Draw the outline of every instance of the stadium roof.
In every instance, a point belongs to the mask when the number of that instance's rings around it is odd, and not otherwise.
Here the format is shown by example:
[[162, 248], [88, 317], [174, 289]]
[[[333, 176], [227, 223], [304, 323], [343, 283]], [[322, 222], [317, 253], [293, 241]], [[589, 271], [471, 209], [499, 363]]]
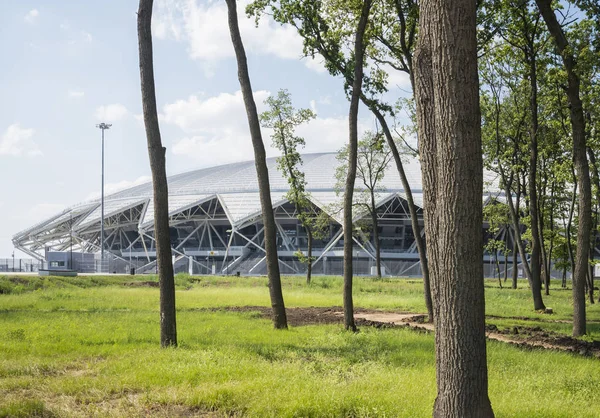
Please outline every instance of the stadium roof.
[[[172, 215], [205, 202], [217, 198], [224, 208], [231, 225], [238, 225], [261, 212], [257, 177], [254, 160], [205, 168], [168, 177], [169, 197], [169, 213]], [[308, 191], [314, 204], [325, 210], [330, 204], [341, 201], [335, 192], [335, 172], [339, 163], [336, 158], [336, 153], [303, 154], [303, 165]], [[151, 226], [153, 222], [152, 184], [149, 182], [105, 196], [105, 218], [144, 204], [144, 212], [139, 222], [141, 229]], [[66, 220], [78, 217], [74, 230], [82, 230], [92, 224], [100, 221], [100, 198], [75, 205], [52, 217], [15, 235], [13, 241], [45, 231]], [[273, 206], [285, 203], [285, 195], [289, 189], [287, 181], [278, 170], [275, 157], [267, 159]], [[417, 158], [405, 158], [404, 168], [413, 193], [415, 204], [422, 207], [422, 186], [420, 165]], [[389, 165], [382, 183], [386, 191], [379, 193], [379, 201], [383, 202], [395, 195], [404, 196], [404, 191], [393, 160]], [[486, 172], [484, 176], [484, 183], [488, 190], [483, 195], [484, 200], [493, 194], [498, 195], [497, 181], [494, 173]], [[361, 185], [357, 181], [357, 189]]]

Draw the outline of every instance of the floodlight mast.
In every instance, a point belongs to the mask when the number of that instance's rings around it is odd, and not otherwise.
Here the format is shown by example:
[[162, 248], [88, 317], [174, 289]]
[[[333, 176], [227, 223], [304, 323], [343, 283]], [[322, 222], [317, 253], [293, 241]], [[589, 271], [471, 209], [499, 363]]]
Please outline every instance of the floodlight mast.
[[101, 129], [102, 133], [101, 160], [101, 235], [100, 240], [101, 258], [100, 267], [102, 270], [104, 258], [104, 131], [111, 128], [112, 124], [103, 123], [105, 122], [96, 125], [97, 128]]

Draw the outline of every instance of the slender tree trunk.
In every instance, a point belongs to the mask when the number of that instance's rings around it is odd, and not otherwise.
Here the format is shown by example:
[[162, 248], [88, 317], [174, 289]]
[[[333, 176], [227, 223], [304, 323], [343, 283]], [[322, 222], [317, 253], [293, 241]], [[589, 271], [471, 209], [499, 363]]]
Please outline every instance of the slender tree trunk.
[[382, 278], [381, 271], [381, 258], [379, 237], [378, 224], [378, 220], [377, 216], [376, 207], [375, 197], [373, 189], [370, 190], [371, 205], [370, 209], [373, 227], [373, 237], [375, 245], [376, 257], [376, 272], [377, 278]]
[[588, 284], [587, 282], [588, 299], [590, 303], [591, 304], [595, 304], [594, 293], [594, 266], [590, 263], [592, 262], [594, 257], [592, 249], [590, 248], [589, 260], [588, 267], [587, 276]]
[[137, 24], [139, 48], [139, 61], [143, 112], [153, 184], [154, 214], [154, 225], [160, 293], [160, 341], [162, 347], [177, 346], [175, 290], [170, 235], [168, 204], [168, 186], [166, 174], [165, 157], [166, 150], [162, 145], [157, 112], [153, 66], [153, 53], [151, 27], [153, 0], [140, 0], [137, 19]]
[[313, 239], [312, 232], [309, 226], [306, 228], [307, 234], [308, 254], [307, 272], [306, 281], [309, 286], [311, 282], [312, 270], [312, 253]]
[[418, 47], [414, 57], [417, 113], [425, 206], [425, 223], [430, 264], [432, 293], [436, 303], [434, 307], [437, 395], [433, 412], [434, 417], [494, 417], [488, 395], [484, 310], [482, 213], [483, 173], [477, 63], [476, 24], [476, 3], [469, 0], [423, 0], [420, 4]]
[[517, 260], [518, 250], [516, 240], [516, 234], [512, 233], [513, 245], [513, 261], [512, 266], [513, 264], [512, 279], [512, 289], [517, 289], [518, 285], [518, 258]]
[[573, 158], [578, 181], [579, 191], [578, 212], [579, 218], [578, 227], [575, 269], [573, 277], [573, 303], [574, 307], [573, 328], [573, 336], [580, 336], [586, 334], [585, 286], [590, 245], [591, 215], [591, 187], [588, 162], [586, 154], [586, 139], [585, 120], [582, 103], [580, 97], [580, 80], [576, 70], [576, 63], [568, 42], [551, 6], [551, 0], [536, 0], [539, 9], [562, 57], [568, 78], [567, 95], [569, 103], [573, 142]]
[[572, 275], [575, 270], [575, 257], [571, 237], [571, 233], [576, 202], [578, 185], [577, 186], [574, 170], [572, 174], [573, 180], [573, 190], [570, 208], [569, 212], [569, 216], [568, 223], [566, 228], [566, 232], [567, 246]]
[[551, 238], [546, 261], [546, 266], [545, 268], [548, 274], [547, 278], [546, 295], [549, 295], [549, 289], [551, 281], [552, 261], [554, 246], [555, 236], [554, 232], [555, 230], [555, 226], [554, 213], [556, 205], [555, 204], [555, 182], [552, 183], [550, 201], [551, 199], [550, 210], [550, 217], [549, 221], [550, 227], [550, 234]]
[[531, 232], [532, 236], [530, 260], [531, 278], [530, 282], [534, 305], [534, 310], [544, 310], [545, 308], [541, 292], [541, 246], [538, 213], [537, 173], [538, 153], [538, 105], [537, 69], [535, 57], [527, 57], [530, 68], [529, 75], [531, 87], [530, 106], [531, 118], [530, 141], [529, 145], [530, 151], [528, 182], [529, 194], [529, 208], [531, 223]]
[[[594, 224], [590, 247], [590, 262], [593, 263], [595, 256], [595, 251], [598, 240], [598, 227], [600, 214], [597, 206], [600, 205], [600, 177], [595, 153], [592, 148], [588, 146], [587, 149], [592, 176], [592, 181], [595, 187], [595, 191], [596, 209], [594, 219]], [[592, 263], [591, 268], [591, 290], [589, 293], [589, 297], [590, 303], [595, 303], [594, 296], [594, 268]], [[588, 118], [588, 127], [590, 122]]]
[[343, 291], [344, 311], [344, 322], [346, 330], [357, 331], [353, 314], [354, 310], [353, 305], [352, 285], [353, 279], [353, 217], [352, 213], [354, 188], [357, 168], [358, 122], [358, 111], [363, 79], [364, 51], [364, 37], [371, 6], [371, 0], [364, 0], [356, 33], [354, 48], [355, 65], [349, 114], [349, 142], [348, 169], [343, 202], [344, 206], [343, 222], [344, 236], [344, 287]]
[[495, 259], [496, 257], [495, 263], [496, 271], [498, 278], [499, 286], [501, 290], [503, 288], [502, 283], [500, 270], [499, 259], [499, 252], [500, 251], [496, 250]]
[[508, 226], [506, 226], [505, 229], [505, 238], [503, 255], [504, 259], [504, 283], [506, 283], [508, 276], [508, 259], [507, 255], [508, 247], [509, 232], [510, 230]]
[[245, 105], [254, 152], [264, 228], [266, 259], [270, 296], [273, 313], [273, 324], [276, 329], [287, 329], [287, 320], [282, 290], [276, 243], [276, 229], [270, 192], [270, 188], [265, 150], [261, 135], [260, 124], [254, 99], [248, 70], [246, 56], [239, 29], [236, 7], [236, 0], [226, 0], [228, 11], [228, 20], [230, 32], [238, 67], [238, 77]]
[[379, 109], [373, 104], [365, 100], [363, 95], [363, 101], [375, 115], [381, 126], [391, 151], [404, 189], [410, 215], [412, 228], [418, 253], [423, 277], [424, 293], [425, 302], [428, 314], [428, 322], [433, 323], [434, 319], [433, 303], [431, 294], [430, 277], [425, 242], [421, 234], [421, 229], [416, 207], [414, 203], [412, 192], [396, 145], [385, 118]]

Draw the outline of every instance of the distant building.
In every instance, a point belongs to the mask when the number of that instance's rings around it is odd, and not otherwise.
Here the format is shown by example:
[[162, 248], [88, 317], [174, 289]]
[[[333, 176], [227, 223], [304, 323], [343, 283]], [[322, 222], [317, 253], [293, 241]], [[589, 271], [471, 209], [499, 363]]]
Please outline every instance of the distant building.
[[[265, 274], [266, 270], [260, 200], [254, 160], [192, 171], [169, 177], [169, 210], [175, 271], [197, 274], [218, 273]], [[125, 273], [134, 265], [138, 272], [154, 271], [156, 254], [154, 238], [152, 186], [148, 183], [105, 196], [105, 250], [111, 260], [102, 266], [103, 271]], [[15, 247], [36, 258], [43, 259], [46, 246], [52, 251], [64, 252], [73, 247], [73, 252], [95, 252], [97, 259], [100, 248], [100, 199], [73, 206], [47, 220], [15, 235], [13, 241]], [[420, 267], [404, 191], [392, 161], [383, 180], [385, 191], [378, 194], [377, 202], [383, 266], [387, 274], [420, 276]], [[343, 259], [343, 235], [341, 227], [341, 213], [331, 209], [342, 200], [334, 191], [337, 161], [335, 153], [303, 154], [308, 193], [315, 209], [327, 212], [332, 217], [328, 237], [314, 243], [313, 255], [317, 258], [313, 268], [314, 274], [341, 274]], [[277, 171], [275, 158], [269, 158], [268, 163], [272, 200], [276, 216], [278, 252], [282, 274], [302, 274], [305, 268], [297, 259], [295, 252], [307, 250], [306, 232], [296, 218], [295, 208], [285, 197], [289, 188], [286, 179]], [[369, 275], [374, 264], [374, 246], [367, 225], [366, 231], [357, 233], [354, 245], [356, 274]], [[404, 164], [422, 226], [422, 187], [420, 166], [416, 158]], [[485, 186], [492, 188], [483, 195], [484, 201], [502, 193], [494, 186]], [[496, 184], [494, 175], [486, 172], [485, 185]]]

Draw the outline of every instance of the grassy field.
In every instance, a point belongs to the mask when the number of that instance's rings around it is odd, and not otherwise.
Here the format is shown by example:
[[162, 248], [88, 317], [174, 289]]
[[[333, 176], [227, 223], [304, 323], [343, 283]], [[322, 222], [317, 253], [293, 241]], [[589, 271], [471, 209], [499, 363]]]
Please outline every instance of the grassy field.
[[[286, 331], [273, 331], [270, 322], [255, 312], [208, 311], [203, 309], [233, 306], [269, 306], [268, 290], [265, 278], [194, 278], [178, 276], [177, 289], [179, 349], [158, 349], [158, 288], [138, 285], [156, 278], [149, 276], [68, 278], [0, 277], [0, 416], [165, 416], [350, 417], [430, 417], [435, 394], [433, 335], [404, 329], [379, 329], [363, 327], [359, 334], [345, 333], [340, 325], [314, 325], [293, 327]], [[600, 360], [550, 351], [520, 349], [503, 343], [488, 342], [490, 397], [497, 417], [597, 417], [596, 401], [600, 384]], [[544, 300], [555, 312], [554, 316], [534, 313], [527, 288], [499, 290], [492, 281], [486, 287], [488, 321], [504, 328], [527, 322], [558, 332], [570, 333], [569, 323], [555, 322], [571, 318], [570, 291], [556, 290]], [[421, 281], [399, 279], [377, 280], [358, 278], [355, 287], [356, 307], [415, 312], [424, 312]], [[341, 302], [341, 278], [317, 277], [309, 288], [301, 278], [284, 278], [284, 293], [287, 306], [339, 306]], [[592, 329], [591, 338], [600, 339], [600, 310], [597, 304], [587, 307]], [[535, 318], [528, 322], [518, 317]]]

